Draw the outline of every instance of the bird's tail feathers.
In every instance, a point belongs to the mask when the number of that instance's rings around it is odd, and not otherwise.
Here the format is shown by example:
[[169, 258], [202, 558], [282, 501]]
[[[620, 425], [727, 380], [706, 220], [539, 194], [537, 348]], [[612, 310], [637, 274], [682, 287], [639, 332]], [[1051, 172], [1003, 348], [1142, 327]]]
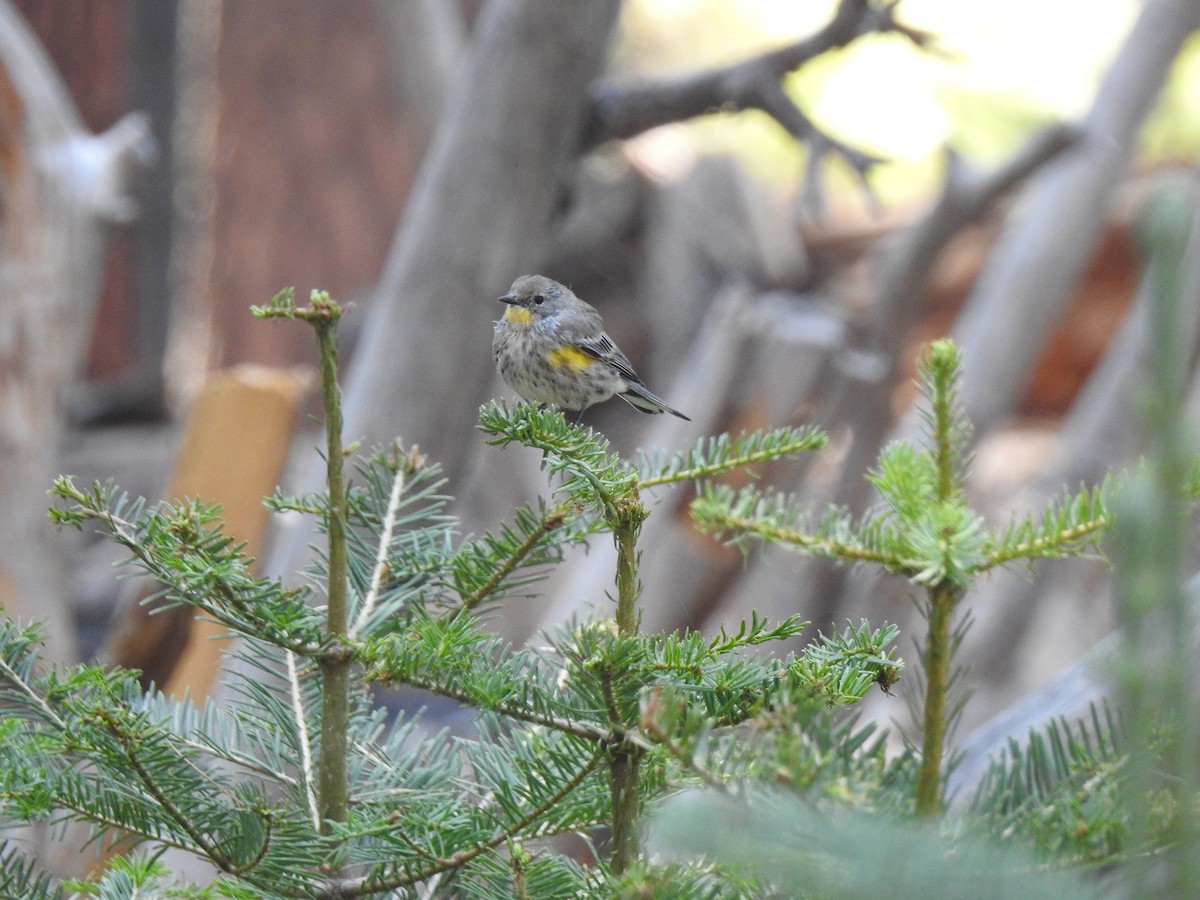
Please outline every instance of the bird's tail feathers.
[[624, 400], [636, 409], [649, 414], [658, 414], [664, 412], [668, 412], [682, 419], [690, 421], [689, 417], [674, 409], [640, 382], [627, 381], [626, 390], [619, 395]]

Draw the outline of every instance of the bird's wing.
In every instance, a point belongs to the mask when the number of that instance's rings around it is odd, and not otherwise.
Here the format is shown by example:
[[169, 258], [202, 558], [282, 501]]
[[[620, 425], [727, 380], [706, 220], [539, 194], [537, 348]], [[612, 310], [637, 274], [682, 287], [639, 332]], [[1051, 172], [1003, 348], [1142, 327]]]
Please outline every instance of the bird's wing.
[[594, 337], [575, 339], [574, 344], [580, 350], [612, 366], [625, 379], [636, 382], [641, 380], [634, 370], [628, 359], [605, 332], [601, 332], [598, 336]]

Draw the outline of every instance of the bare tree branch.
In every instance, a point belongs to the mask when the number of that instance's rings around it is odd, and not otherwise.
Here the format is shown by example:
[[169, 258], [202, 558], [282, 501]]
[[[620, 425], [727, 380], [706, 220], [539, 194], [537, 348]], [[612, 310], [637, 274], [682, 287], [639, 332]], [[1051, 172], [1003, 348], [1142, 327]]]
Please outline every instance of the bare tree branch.
[[832, 154], [844, 160], [855, 173], [873, 209], [880, 209], [879, 202], [869, 184], [867, 176], [871, 168], [884, 160], [841, 142], [819, 129], [791, 98], [778, 81], [763, 81], [759, 97], [752, 98], [751, 108], [757, 108], [771, 116], [799, 142], [808, 142], [809, 146], [801, 195], [810, 214], [815, 218], [822, 218], [826, 208], [821, 170], [826, 157]]
[[[938, 255], [948, 242], [965, 227], [980, 219], [997, 201], [1039, 169], [1078, 141], [1080, 134], [1074, 127], [1059, 124], [1051, 126], [1033, 137], [1022, 149], [1003, 166], [985, 175], [972, 172], [960, 156], [951, 150], [947, 150], [946, 170], [942, 192], [931, 211], [907, 233], [902, 243], [882, 258], [878, 308], [891, 311], [905, 299], [919, 296]], [[896, 322], [889, 321], [879, 326], [893, 332]]]
[[657, 126], [717, 111], [758, 109], [772, 117], [797, 140], [809, 143], [812, 151], [805, 185], [812, 190], [819, 185], [815, 175], [823, 158], [831, 153], [843, 158], [865, 184], [865, 173], [881, 159], [846, 145], [824, 133], [790, 98], [779, 83], [784, 76], [822, 53], [845, 46], [866, 33], [900, 33], [921, 48], [930, 44], [931, 36], [895, 21], [896, 3], [876, 3], [869, 0], [842, 0], [830, 22], [820, 31], [791, 45], [727, 66], [661, 80], [619, 83], [600, 81], [592, 88], [589, 123], [583, 139], [585, 148], [613, 138], [628, 138]]

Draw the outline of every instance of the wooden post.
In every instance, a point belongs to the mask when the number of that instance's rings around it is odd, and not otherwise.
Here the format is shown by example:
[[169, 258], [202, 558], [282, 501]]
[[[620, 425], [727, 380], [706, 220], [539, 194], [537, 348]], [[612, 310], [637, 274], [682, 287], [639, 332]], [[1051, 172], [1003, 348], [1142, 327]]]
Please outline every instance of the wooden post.
[[[223, 506], [224, 530], [232, 539], [247, 542], [247, 553], [259, 558], [269, 520], [262, 499], [274, 490], [286, 461], [296, 408], [308, 378], [296, 371], [243, 366], [213, 375], [200, 392], [189, 416], [167, 494], [172, 499], [196, 498]], [[206, 696], [220, 667], [221, 626], [195, 618], [192, 608], [182, 607], [153, 617], [141, 603], [132, 602], [126, 610], [102, 658], [108, 664], [138, 668], [172, 695], [181, 696], [186, 692], [197, 702]], [[139, 593], [142, 598], [154, 588], [146, 587]]]

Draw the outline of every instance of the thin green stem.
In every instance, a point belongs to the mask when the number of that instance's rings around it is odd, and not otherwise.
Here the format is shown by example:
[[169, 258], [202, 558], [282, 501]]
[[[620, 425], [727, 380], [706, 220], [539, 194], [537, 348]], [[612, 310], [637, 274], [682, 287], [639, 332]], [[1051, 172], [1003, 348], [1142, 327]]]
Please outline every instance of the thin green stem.
[[628, 869], [637, 859], [639, 851], [637, 834], [640, 800], [638, 785], [640, 765], [643, 751], [623, 741], [610, 753], [610, 791], [612, 810], [612, 830], [610, 864], [613, 874], [618, 876]]
[[929, 349], [922, 363], [930, 393], [932, 435], [934, 443], [934, 458], [937, 478], [936, 499], [939, 504], [949, 502], [957, 496], [960, 490], [959, 479], [960, 447], [957, 439], [963, 435], [956, 427], [956, 382], [961, 364], [960, 356], [953, 344], [947, 341], [936, 341]]
[[[947, 731], [948, 693], [953, 653], [952, 624], [955, 608], [966, 587], [944, 580], [928, 588], [928, 631], [924, 657], [926, 684], [922, 754], [916, 792], [916, 810], [919, 816], [929, 817], [938, 814], [941, 806], [942, 766]], [[923, 364], [930, 392], [934, 462], [936, 469], [935, 503], [943, 507], [954, 502], [961, 492], [959, 481], [959, 448], [956, 438], [956, 414], [955, 383], [960, 366], [959, 355], [951, 343], [939, 341], [932, 345]]]
[[[327, 528], [328, 544], [327, 631], [329, 648], [318, 660], [323, 681], [321, 735], [318, 786], [322, 834], [330, 834], [333, 824], [346, 822], [348, 811], [347, 741], [348, 730], [351, 654], [344, 643], [348, 630], [347, 565], [347, 544], [346, 537], [347, 503], [342, 440], [343, 420], [337, 374], [336, 323], [341, 311], [325, 297], [328, 315], [309, 318], [316, 330], [320, 357], [320, 373], [326, 428], [326, 456], [329, 508]], [[312, 309], [319, 307], [315, 296]]]
[[617, 550], [616, 584], [617, 588], [617, 608], [616, 619], [618, 634], [623, 637], [632, 637], [637, 633], [638, 621], [636, 602], [640, 589], [637, 577], [638, 562], [637, 541], [641, 526], [648, 514], [637, 495], [637, 488], [632, 488], [632, 497], [616, 505], [613, 517], [614, 534]]
[[109, 732], [122, 746], [128, 766], [137, 776], [146, 791], [193, 842], [198, 849], [215, 865], [223, 871], [236, 875], [244, 874], [258, 864], [265, 853], [271, 836], [270, 819], [264, 820], [266, 834], [259, 849], [251, 859], [242, 865], [236, 864], [201, 827], [191, 820], [166, 792], [143, 763], [138, 752], [140, 742], [136, 735], [129, 733], [112, 715], [105, 715], [104, 720]]
[[691, 466], [646, 477], [637, 483], [640, 489], [716, 477], [725, 473], [757, 464], [794, 456], [802, 452], [824, 448], [828, 442], [825, 434], [808, 429], [793, 429], [794, 438], [780, 445], [770, 445], [706, 463], [697, 462]]
[[[614, 874], [621, 875], [637, 858], [639, 852], [637, 830], [640, 811], [639, 772], [643, 750], [622, 739], [628, 723], [614, 720], [609, 758], [610, 791], [612, 810], [612, 831], [610, 864]], [[616, 620], [618, 636], [631, 639], [638, 631], [638, 616], [636, 603], [640, 588], [637, 577], [638, 560], [637, 539], [648, 512], [638, 496], [636, 487], [631, 487], [630, 493], [613, 507], [612, 522], [617, 551], [616, 583], [617, 587], [617, 607]]]
[[931, 589], [927, 641], [924, 656], [926, 691], [924, 708], [923, 747], [916, 794], [916, 812], [922, 816], [933, 816], [941, 809], [941, 766], [944, 752], [947, 718], [947, 698], [952, 656], [951, 625], [955, 607], [962, 590], [946, 582]]
[[[80, 506], [77, 514], [86, 519], [93, 519], [105, 526], [113, 540], [129, 551], [134, 558], [143, 564], [146, 572], [171, 586], [172, 597], [199, 609], [208, 617], [234, 631], [261, 639], [303, 657], [314, 657], [321, 652], [320, 646], [313, 642], [297, 639], [289, 632], [282, 630], [258, 612], [257, 605], [245, 597], [239, 589], [224, 578], [208, 578], [200, 588], [179, 583], [152, 550], [140, 525], [115, 515], [108, 509], [92, 505], [95, 501], [82, 494], [78, 494], [86, 506]], [[230, 614], [229, 609], [235, 609], [241, 616]]]
[[874, 563], [892, 572], [908, 572], [919, 566], [916, 561], [897, 554], [859, 545], [821, 537], [796, 529], [778, 526], [748, 517], [730, 514], [721, 516], [719, 527], [722, 532], [732, 534], [750, 534], [767, 541], [787, 544], [816, 556], [857, 563]]
[[1112, 517], [1105, 515], [1080, 523], [1074, 527], [1049, 535], [1040, 535], [1028, 541], [999, 549], [989, 554], [977, 567], [978, 573], [1018, 560], [1029, 560], [1048, 556], [1064, 548], [1070, 549], [1091, 537], [1097, 538], [1112, 527]]

